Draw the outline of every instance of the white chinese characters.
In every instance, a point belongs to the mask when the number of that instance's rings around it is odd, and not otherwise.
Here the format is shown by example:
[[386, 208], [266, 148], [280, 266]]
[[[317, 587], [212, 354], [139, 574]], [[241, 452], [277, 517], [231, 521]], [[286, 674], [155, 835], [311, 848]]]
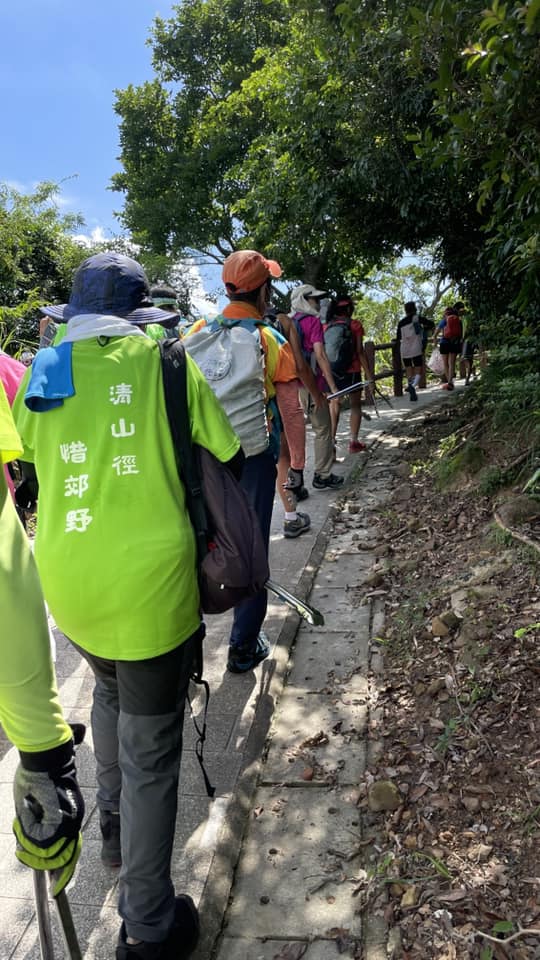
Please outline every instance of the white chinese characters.
[[136, 463], [136, 456], [132, 455], [115, 456], [112, 465], [118, 476], [121, 476], [129, 474], [139, 474]]
[[113, 436], [117, 438], [127, 437], [132, 436], [135, 432], [135, 424], [132, 423], [128, 426], [123, 418], [120, 418], [117, 426], [116, 424], [111, 424], [111, 431]]
[[60, 456], [65, 463], [83, 463], [86, 461], [87, 449], [86, 445], [80, 441], [74, 441], [76, 442], [65, 443], [60, 445]]
[[77, 476], [72, 475], [65, 479], [64, 482], [65, 487], [64, 494], [65, 497], [75, 496], [81, 498], [88, 489], [88, 484], [89, 474], [82, 474]]
[[65, 533], [76, 532], [84, 533], [89, 524], [91, 523], [93, 518], [91, 517], [87, 508], [80, 509], [69, 511], [66, 516], [66, 524]]
[[132, 385], [124, 383], [113, 385], [111, 385], [109, 389], [109, 396], [110, 402], [116, 405], [121, 404], [130, 404], [131, 402], [133, 391]]

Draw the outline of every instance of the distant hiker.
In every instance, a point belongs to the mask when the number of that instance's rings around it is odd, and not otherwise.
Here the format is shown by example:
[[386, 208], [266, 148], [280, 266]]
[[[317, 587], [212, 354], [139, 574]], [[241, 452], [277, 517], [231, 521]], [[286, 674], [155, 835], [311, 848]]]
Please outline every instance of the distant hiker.
[[[362, 370], [364, 368], [366, 379], [370, 377], [363, 347], [364, 330], [360, 320], [353, 319], [354, 301], [349, 295], [342, 295], [331, 300], [326, 314], [326, 323], [324, 327], [325, 348], [338, 390], [344, 389], [362, 381]], [[350, 430], [349, 453], [357, 453], [366, 449], [366, 445], [358, 440], [362, 417], [362, 388], [350, 393]], [[341, 406], [340, 399], [330, 401], [333, 437], [335, 444]]]
[[453, 390], [455, 373], [456, 358], [461, 353], [463, 332], [460, 314], [464, 307], [463, 302], [458, 302], [454, 306], [446, 308], [442, 319], [438, 325], [437, 332], [441, 337], [439, 345], [440, 352], [443, 358], [446, 381], [443, 385], [444, 389]]
[[[292, 317], [298, 332], [304, 356], [314, 372], [317, 386], [322, 393], [337, 392], [337, 385], [324, 346], [324, 332], [319, 315], [321, 300], [325, 292], [318, 290], [311, 284], [302, 284], [293, 290], [291, 294]], [[313, 487], [320, 490], [340, 488], [345, 479], [332, 473], [334, 459], [334, 446], [330, 413], [327, 404], [316, 409], [308, 390], [301, 386], [300, 393], [301, 404], [311, 424], [314, 435], [314, 468]]]
[[149, 324], [144, 328], [147, 335], [155, 340], [159, 340], [178, 336], [178, 304], [176, 291], [171, 287], [165, 284], [156, 284], [151, 286], [150, 291], [151, 300], [154, 305], [168, 312], [174, 312], [174, 318], [166, 324]]
[[460, 301], [455, 306], [462, 321], [463, 333], [463, 338], [461, 357], [463, 364], [465, 375], [465, 385], [470, 385], [471, 376], [476, 376], [474, 368], [474, 357], [477, 350], [478, 346], [474, 338], [473, 325], [470, 317], [465, 310], [464, 306]]
[[[118, 908], [123, 921], [116, 950], [117, 960], [165, 960], [170, 956], [188, 958], [199, 937], [199, 917], [191, 896], [176, 896], [169, 871], [175, 831], [184, 706], [194, 659], [205, 632], [199, 610], [195, 539], [177, 469], [165, 403], [159, 346], [141, 332], [141, 325], [173, 321], [177, 314], [153, 307], [145, 272], [136, 261], [112, 251], [89, 257], [76, 271], [69, 304], [41, 308], [46, 315], [69, 321], [62, 344], [39, 352], [18, 393], [13, 409], [24, 446], [23, 459], [34, 462], [40, 483], [35, 553], [46, 599], [56, 622], [90, 665], [95, 677], [92, 722], [97, 769], [99, 821], [102, 835], [102, 861], [109, 866], [121, 866]], [[188, 402], [194, 440], [237, 470], [240, 444], [224, 413], [197, 366], [187, 357]]]
[[417, 307], [415, 302], [410, 301], [404, 304], [405, 315], [397, 324], [396, 339], [400, 346], [400, 353], [407, 377], [407, 384], [405, 388], [412, 402], [416, 402], [418, 398], [416, 388], [420, 382], [423, 366], [423, 354], [428, 340], [428, 331], [434, 327], [433, 322], [417, 313]]
[[284, 531], [284, 538], [294, 538], [309, 530], [310, 523], [308, 515], [297, 510], [297, 502], [307, 498], [309, 494], [304, 484], [305, 451], [306, 441], [305, 418], [299, 397], [299, 390], [302, 384], [308, 391], [312, 402], [316, 410], [328, 403], [317, 385], [314, 374], [302, 352], [300, 340], [295, 324], [289, 316], [279, 312], [275, 318], [279, 327], [289, 343], [289, 349], [281, 350], [280, 357], [292, 357], [294, 364], [280, 362], [275, 381], [276, 397], [283, 427], [278, 464], [278, 490], [285, 510]]
[[[19, 751], [19, 762], [14, 779], [16, 855], [20, 861], [36, 870], [56, 870], [53, 893], [59, 892], [71, 878], [81, 849], [80, 829], [84, 812], [84, 802], [76, 778], [72, 731], [63, 716], [59, 701], [51, 654], [45, 608], [36, 568], [27, 537], [18, 519], [4, 480], [2, 467], [22, 454], [22, 444], [15, 427], [4, 388], [0, 381], [0, 608], [2, 615], [0, 650], [2, 665], [0, 680], [0, 721], [7, 736]], [[35, 802], [36, 808], [27, 802], [30, 795]]]

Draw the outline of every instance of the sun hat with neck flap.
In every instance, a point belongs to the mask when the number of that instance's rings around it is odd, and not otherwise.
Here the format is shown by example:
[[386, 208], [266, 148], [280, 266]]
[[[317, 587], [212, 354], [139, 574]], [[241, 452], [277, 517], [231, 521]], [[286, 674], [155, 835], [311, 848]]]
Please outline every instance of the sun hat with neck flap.
[[178, 310], [164, 310], [154, 306], [150, 294], [149, 284], [142, 266], [136, 261], [122, 254], [114, 252], [103, 252], [90, 257], [79, 266], [75, 274], [69, 302], [62, 305], [41, 307], [40, 312], [57, 320], [66, 321], [75, 316], [89, 314], [112, 316], [124, 319], [134, 324], [165, 323], [178, 316]]

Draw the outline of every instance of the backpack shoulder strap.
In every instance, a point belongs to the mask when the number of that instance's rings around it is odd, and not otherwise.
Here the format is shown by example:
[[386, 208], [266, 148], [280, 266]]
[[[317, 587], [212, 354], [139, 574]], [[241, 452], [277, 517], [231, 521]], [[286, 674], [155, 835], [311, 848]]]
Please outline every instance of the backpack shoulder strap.
[[159, 341], [166, 409], [174, 447], [178, 473], [186, 489], [187, 507], [195, 533], [199, 561], [203, 558], [207, 551], [207, 521], [198, 462], [193, 449], [189, 413], [187, 382], [187, 365], [184, 346], [178, 338]]
[[[200, 563], [208, 551], [207, 520], [202, 491], [199, 465], [192, 443], [189, 413], [187, 382], [187, 367], [184, 344], [175, 338], [159, 341], [166, 409], [174, 447], [178, 473], [185, 487], [187, 507], [195, 534], [198, 559]], [[191, 680], [205, 688], [205, 703], [202, 726], [198, 724], [193, 712], [191, 700], [187, 697], [194, 725], [197, 733], [196, 754], [204, 780], [207, 794], [211, 799], [215, 794], [215, 789], [210, 782], [204, 764], [204, 746], [206, 738], [206, 723], [210, 691], [208, 683], [203, 677], [203, 650], [204, 624], [200, 625], [196, 638]]]

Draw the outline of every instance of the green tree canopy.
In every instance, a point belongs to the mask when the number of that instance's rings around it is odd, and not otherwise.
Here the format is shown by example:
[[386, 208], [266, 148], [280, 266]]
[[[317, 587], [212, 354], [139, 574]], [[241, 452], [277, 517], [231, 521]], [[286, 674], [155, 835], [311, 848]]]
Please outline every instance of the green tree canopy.
[[458, 281], [476, 308], [488, 313], [533, 302], [538, 275], [538, 0], [483, 8], [482, 0], [420, 0], [413, 6], [401, 0], [345, 0], [336, 4], [314, 0], [184, 0], [169, 21], [156, 20], [151, 37], [156, 78], [153, 82], [117, 93], [116, 109], [121, 119], [122, 170], [112, 185], [125, 194], [124, 222], [144, 246], [164, 255], [194, 248], [220, 259], [237, 246], [253, 245], [280, 259], [289, 279], [301, 277], [333, 289], [359, 285], [371, 269], [388, 259], [433, 243], [439, 272]]

